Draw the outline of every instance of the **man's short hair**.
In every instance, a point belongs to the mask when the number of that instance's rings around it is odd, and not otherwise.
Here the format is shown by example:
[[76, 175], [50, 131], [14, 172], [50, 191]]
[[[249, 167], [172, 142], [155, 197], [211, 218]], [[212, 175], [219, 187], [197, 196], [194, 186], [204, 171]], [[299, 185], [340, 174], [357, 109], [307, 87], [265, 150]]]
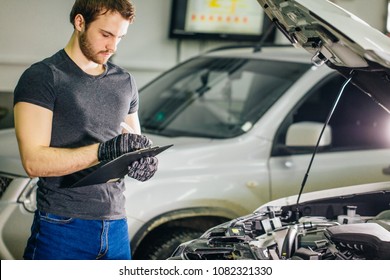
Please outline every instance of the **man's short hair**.
[[74, 26], [74, 20], [77, 14], [81, 14], [85, 21], [86, 27], [92, 22], [99, 16], [104, 14], [108, 12], [118, 12], [124, 19], [128, 20], [132, 23], [135, 17], [135, 8], [130, 0], [76, 0], [70, 13], [70, 21]]

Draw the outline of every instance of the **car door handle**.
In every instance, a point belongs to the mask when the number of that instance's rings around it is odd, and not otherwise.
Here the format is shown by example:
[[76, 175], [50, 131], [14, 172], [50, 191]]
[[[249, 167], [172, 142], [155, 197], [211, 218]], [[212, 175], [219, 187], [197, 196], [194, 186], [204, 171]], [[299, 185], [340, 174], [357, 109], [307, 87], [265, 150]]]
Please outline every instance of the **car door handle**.
[[382, 169], [382, 173], [385, 175], [390, 175], [390, 166], [387, 167]]

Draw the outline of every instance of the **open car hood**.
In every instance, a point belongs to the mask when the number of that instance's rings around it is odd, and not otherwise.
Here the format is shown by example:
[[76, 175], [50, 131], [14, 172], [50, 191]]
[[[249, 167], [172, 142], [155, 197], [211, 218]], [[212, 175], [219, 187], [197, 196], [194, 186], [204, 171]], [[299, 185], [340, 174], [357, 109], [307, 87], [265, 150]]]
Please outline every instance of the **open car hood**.
[[352, 77], [351, 82], [372, 98], [390, 113], [390, 38], [370, 26], [359, 18], [338, 6], [326, 0], [257, 0], [263, 8], [265, 13], [294, 46], [303, 48], [313, 55], [312, 62], [317, 65], [325, 63], [330, 67], [338, 71], [346, 77]]

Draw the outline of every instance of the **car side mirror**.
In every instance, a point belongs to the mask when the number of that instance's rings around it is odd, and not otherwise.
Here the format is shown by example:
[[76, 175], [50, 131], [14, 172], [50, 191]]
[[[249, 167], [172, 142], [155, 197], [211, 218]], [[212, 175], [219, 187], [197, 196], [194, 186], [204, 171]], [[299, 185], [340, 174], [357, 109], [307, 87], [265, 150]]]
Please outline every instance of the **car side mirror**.
[[[316, 146], [321, 132], [323, 128], [324, 124], [316, 122], [300, 122], [291, 125], [287, 130], [285, 146], [289, 149], [299, 149], [312, 148]], [[325, 129], [320, 142], [319, 143], [319, 147], [329, 147], [332, 143], [332, 131], [330, 126], [326, 125]]]

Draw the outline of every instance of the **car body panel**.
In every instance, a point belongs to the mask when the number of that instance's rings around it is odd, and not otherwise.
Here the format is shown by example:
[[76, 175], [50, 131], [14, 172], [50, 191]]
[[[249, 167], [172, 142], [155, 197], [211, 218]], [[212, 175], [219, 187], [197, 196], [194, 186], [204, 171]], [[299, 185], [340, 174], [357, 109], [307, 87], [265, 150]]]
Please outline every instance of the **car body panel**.
[[4, 260], [9, 259], [21, 259], [26, 245], [27, 241], [28, 234], [30, 230], [33, 218], [32, 213], [26, 211], [24, 208], [22, 203], [12, 202], [14, 203], [8, 203], [1, 201], [0, 204], [0, 226], [1, 230], [0, 247], [0, 259]]
[[[305, 203], [310, 201], [323, 199], [333, 197], [348, 197], [369, 192], [379, 192], [377, 191], [390, 192], [390, 180], [385, 182], [371, 183], [366, 184], [354, 185], [350, 185], [338, 188], [332, 189], [327, 189], [319, 191], [305, 193], [301, 195], [299, 199], [299, 203]], [[258, 212], [271, 206], [287, 206], [296, 205], [298, 201], [298, 195], [288, 196], [270, 201], [258, 207], [254, 212]]]
[[[390, 155], [390, 150], [369, 150], [365, 151], [349, 151], [351, 152], [316, 154], [313, 165], [306, 182], [304, 192], [310, 192], [319, 189], [326, 189], [329, 183], [329, 175], [332, 181], [337, 181], [339, 186], [343, 186], [352, 184], [382, 182], [390, 179], [389, 175], [383, 173], [383, 169], [390, 165], [389, 159]], [[273, 157], [270, 161], [270, 169], [273, 193], [273, 197], [280, 197], [284, 195], [293, 195], [298, 193], [303, 182], [310, 160], [308, 156], [296, 155], [288, 157]], [[294, 188], [286, 188], [285, 182], [289, 180], [296, 183]]]

